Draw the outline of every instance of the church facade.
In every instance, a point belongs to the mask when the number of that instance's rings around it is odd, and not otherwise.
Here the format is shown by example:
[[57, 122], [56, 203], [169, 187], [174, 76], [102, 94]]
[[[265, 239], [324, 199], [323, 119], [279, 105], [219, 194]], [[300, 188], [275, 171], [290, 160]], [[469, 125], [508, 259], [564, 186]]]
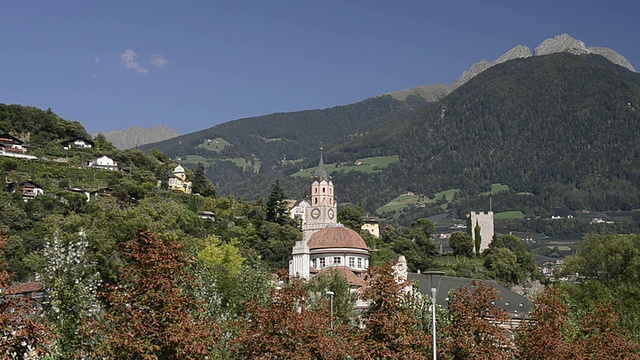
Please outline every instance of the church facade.
[[289, 268], [290, 275], [308, 280], [319, 272], [330, 270], [338, 271], [347, 277], [352, 288], [362, 287], [362, 274], [369, 268], [370, 250], [362, 238], [357, 232], [345, 227], [337, 221], [337, 204], [335, 200], [334, 185], [324, 165], [321, 152], [319, 164], [312, 178], [309, 205], [304, 210], [304, 219], [302, 227], [303, 237], [301, 241], [297, 241], [292, 251], [292, 257]]

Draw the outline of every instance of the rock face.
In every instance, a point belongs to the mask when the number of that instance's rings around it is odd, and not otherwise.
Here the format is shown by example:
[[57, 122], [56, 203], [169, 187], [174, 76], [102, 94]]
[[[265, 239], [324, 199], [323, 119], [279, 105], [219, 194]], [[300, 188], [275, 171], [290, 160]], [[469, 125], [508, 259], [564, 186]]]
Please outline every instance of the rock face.
[[[119, 129], [109, 132], [102, 132], [106, 139], [110, 142], [117, 148], [121, 150], [128, 149], [147, 144], [166, 140], [181, 135], [180, 133], [163, 125], [152, 128], [144, 128], [137, 126], [132, 127], [126, 131]], [[91, 136], [96, 136], [100, 133], [95, 133]]]
[[433, 85], [419, 86], [405, 90], [383, 94], [385, 95], [389, 95], [398, 100], [405, 101], [409, 95], [414, 95], [419, 96], [423, 98], [428, 102], [434, 102], [439, 100], [445, 96], [450, 92], [450, 87], [444, 84], [435, 84]]
[[537, 56], [563, 52], [579, 55], [588, 53], [585, 43], [579, 40], [573, 38], [567, 34], [563, 34], [555, 37], [551, 39], [547, 39], [543, 41], [540, 45], [535, 48], [535, 55]]
[[[613, 63], [624, 67], [632, 71], [636, 71], [630, 62], [624, 57], [612, 49], [603, 47], [587, 47], [584, 42], [573, 38], [567, 34], [563, 34], [555, 37], [544, 40], [540, 45], [535, 48], [535, 56], [545, 55], [563, 52], [579, 55], [586, 54], [595, 54], [603, 56]], [[452, 84], [452, 89], [455, 89], [491, 66], [510, 60], [518, 58], [523, 58], [532, 56], [531, 51], [528, 47], [522, 45], [518, 45], [491, 63], [483, 60], [475, 64], [469, 69], [463, 72], [461, 76]]]
[[532, 55], [531, 50], [526, 46], [522, 45], [518, 45], [507, 52], [492, 63], [492, 66], [506, 61], [515, 59], [531, 57]]
[[479, 74], [483, 71], [490, 67], [492, 65], [486, 60], [484, 59], [474, 64], [468, 70], [464, 71], [460, 77], [452, 84], [452, 88], [456, 88], [460, 86]]

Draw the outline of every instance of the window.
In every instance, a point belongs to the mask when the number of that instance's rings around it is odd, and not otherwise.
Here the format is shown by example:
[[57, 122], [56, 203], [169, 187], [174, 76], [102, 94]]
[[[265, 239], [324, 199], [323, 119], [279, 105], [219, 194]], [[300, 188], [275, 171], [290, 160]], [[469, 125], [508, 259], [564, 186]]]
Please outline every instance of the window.
[[323, 187], [322, 190], [323, 195], [326, 191], [326, 188]]
[[341, 265], [341, 257], [334, 257], [333, 260], [333, 264], [336, 265]]
[[358, 268], [362, 268], [362, 258], [358, 258], [357, 261], [357, 266]]
[[316, 259], [313, 259], [312, 261], [312, 265], [315, 269], [316, 267]]
[[349, 257], [349, 264], [348, 262], [349, 267], [355, 267], [355, 258], [353, 257]]
[[319, 264], [318, 268], [322, 268], [326, 266], [325, 259], [326, 258], [318, 258]]

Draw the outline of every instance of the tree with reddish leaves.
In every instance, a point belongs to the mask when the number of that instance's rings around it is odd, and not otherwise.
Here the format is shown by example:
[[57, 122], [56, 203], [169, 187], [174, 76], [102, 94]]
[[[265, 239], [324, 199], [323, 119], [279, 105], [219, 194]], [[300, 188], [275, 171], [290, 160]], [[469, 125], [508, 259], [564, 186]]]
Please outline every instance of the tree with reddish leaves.
[[110, 286], [104, 295], [108, 309], [103, 320], [104, 340], [97, 349], [96, 355], [101, 358], [126, 359], [201, 359], [211, 355], [218, 337], [218, 327], [211, 319], [201, 317], [200, 305], [191, 294], [189, 290], [196, 285], [188, 272], [194, 261], [178, 242], [166, 239], [159, 239], [149, 232], [138, 231], [134, 240], [120, 244], [120, 249], [127, 263], [122, 270], [122, 274], [118, 283]]
[[530, 315], [529, 319], [522, 323], [518, 331], [516, 338], [517, 345], [520, 350], [520, 355], [522, 359], [531, 360], [540, 360], [544, 359], [553, 360], [558, 360], [569, 359], [575, 357], [575, 350], [569, 336], [570, 334], [568, 310], [558, 289], [551, 288], [540, 294], [535, 301], [533, 310]]
[[407, 290], [409, 283], [396, 281], [391, 262], [382, 266], [369, 268], [367, 286], [363, 294], [363, 298], [369, 301], [369, 308], [364, 312], [361, 319], [363, 327], [355, 338], [352, 348], [353, 359], [428, 359], [431, 349], [431, 337], [420, 330], [421, 322], [407, 304], [409, 294]]
[[7, 359], [26, 358], [32, 356], [40, 356], [46, 354], [52, 336], [47, 326], [34, 320], [39, 307], [31, 297], [23, 297], [13, 291], [9, 286], [12, 275], [6, 271], [7, 266], [3, 250], [7, 243], [8, 236], [0, 232], [0, 359]]
[[299, 279], [292, 279], [288, 282], [284, 282], [272, 291], [272, 300], [268, 305], [263, 305], [256, 301], [247, 304], [247, 318], [235, 323], [237, 333], [231, 343], [230, 350], [235, 357], [242, 359], [340, 359], [345, 357], [346, 352], [345, 348], [349, 338], [349, 331], [346, 325], [336, 324], [332, 333], [330, 329], [330, 319], [329, 304], [324, 300], [326, 305], [315, 309], [311, 304], [310, 293], [305, 282]]
[[500, 325], [509, 324], [509, 317], [506, 311], [494, 304], [499, 298], [497, 290], [483, 282], [472, 281], [473, 290], [463, 286], [455, 292], [455, 296], [449, 307], [449, 321], [442, 331], [441, 345], [439, 347], [439, 358], [456, 360], [461, 359], [511, 359], [517, 357], [518, 352], [513, 343], [509, 331]]
[[585, 358], [597, 360], [623, 359], [627, 360], [640, 359], [640, 345], [636, 339], [628, 335], [625, 330], [621, 327], [619, 315], [610, 302], [606, 304], [599, 304], [588, 314], [582, 320], [580, 326], [580, 339], [576, 342], [582, 356], [579, 358]]

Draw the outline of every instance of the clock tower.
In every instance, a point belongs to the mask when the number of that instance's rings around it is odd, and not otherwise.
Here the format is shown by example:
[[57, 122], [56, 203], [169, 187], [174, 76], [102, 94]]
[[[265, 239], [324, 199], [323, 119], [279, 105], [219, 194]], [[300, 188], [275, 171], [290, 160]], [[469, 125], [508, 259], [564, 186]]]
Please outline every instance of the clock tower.
[[325, 167], [323, 160], [322, 147], [321, 150], [319, 164], [312, 178], [310, 206], [306, 208], [305, 217], [305, 222], [303, 226], [303, 239], [308, 241], [312, 234], [319, 230], [332, 225], [337, 224], [337, 207], [334, 194], [334, 186], [332, 180]]
[[290, 265], [290, 275], [297, 276], [306, 279], [310, 278], [309, 268], [310, 260], [310, 251], [308, 242], [312, 235], [320, 230], [328, 227], [337, 226], [337, 206], [335, 200], [333, 182], [324, 165], [323, 159], [322, 148], [321, 149], [319, 164], [312, 178], [310, 206], [305, 208], [304, 219], [302, 227], [303, 237], [301, 241], [296, 242], [292, 252], [293, 259]]

